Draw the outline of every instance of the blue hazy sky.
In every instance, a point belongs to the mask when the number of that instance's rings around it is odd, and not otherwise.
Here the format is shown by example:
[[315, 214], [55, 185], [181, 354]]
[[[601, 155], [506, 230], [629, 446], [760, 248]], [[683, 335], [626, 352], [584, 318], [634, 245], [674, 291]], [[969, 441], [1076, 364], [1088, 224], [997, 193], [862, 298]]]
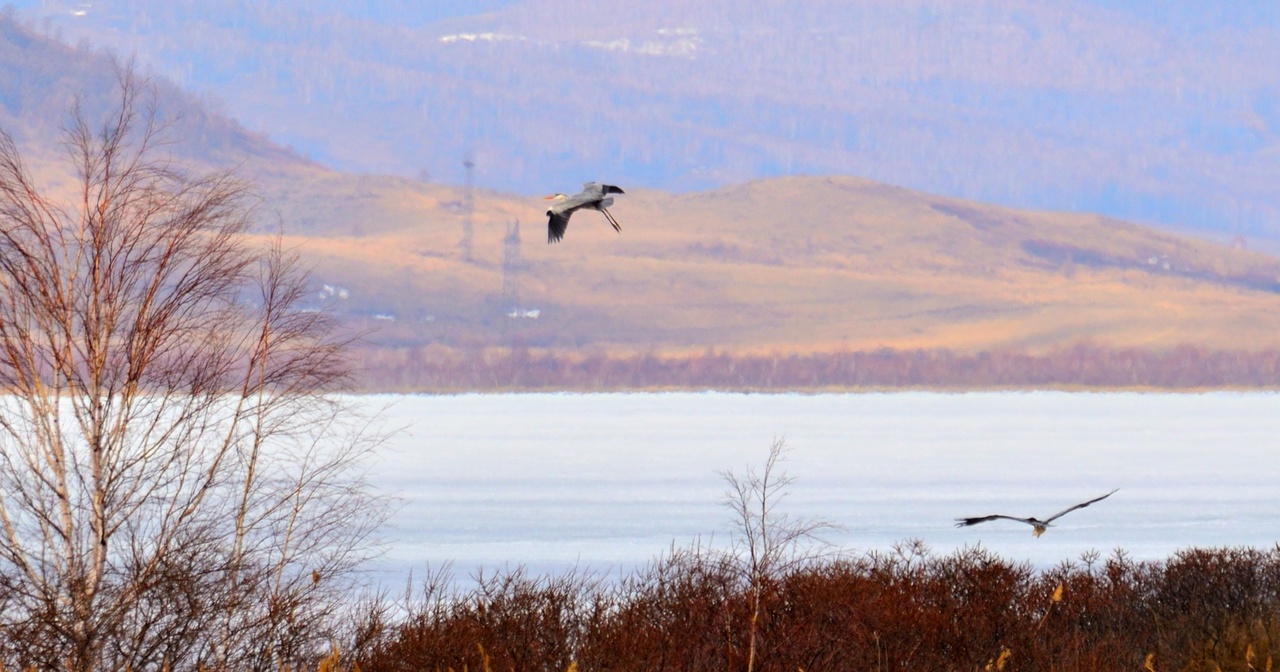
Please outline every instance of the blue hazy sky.
[[1178, 31], [1193, 34], [1202, 30], [1228, 27], [1245, 28], [1260, 24], [1276, 24], [1280, 19], [1280, 3], [1275, 0], [1083, 0], [1096, 6], [1123, 11], [1143, 19], [1155, 21], [1166, 25]]

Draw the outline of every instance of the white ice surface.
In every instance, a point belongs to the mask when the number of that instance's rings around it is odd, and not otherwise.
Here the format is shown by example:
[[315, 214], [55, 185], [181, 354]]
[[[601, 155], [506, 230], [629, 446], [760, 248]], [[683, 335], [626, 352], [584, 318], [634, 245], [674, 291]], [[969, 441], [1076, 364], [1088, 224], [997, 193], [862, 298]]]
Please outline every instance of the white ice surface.
[[[487, 395], [371, 397], [370, 404], [390, 404], [385, 422], [406, 428], [385, 447], [371, 475], [382, 491], [400, 497], [401, 506], [386, 532], [388, 550], [379, 567], [388, 580], [451, 560], [460, 577], [483, 568], [526, 566], [534, 572], [557, 572], [577, 565], [612, 574], [644, 563], [677, 544], [727, 545], [730, 531], [720, 471], [762, 465], [773, 437], [783, 437], [791, 449], [784, 469], [796, 480], [780, 509], [793, 516], [820, 517], [844, 529], [824, 535], [834, 545], [856, 552], [888, 549], [896, 542], [918, 538], [941, 554], [976, 543], [1007, 558], [1047, 567], [1094, 549], [1106, 554], [1120, 547], [1136, 558], [1158, 558], [1188, 546], [1252, 545], [1271, 548], [1280, 538], [1280, 397], [1273, 393], [1148, 394], [1051, 392], [942, 394], [912, 392], [891, 394], [749, 395], [720, 393]], [[1038, 540], [1024, 524], [1002, 521], [957, 530], [953, 518], [998, 513], [1042, 517], [1119, 487], [1110, 499], [1066, 516]]]

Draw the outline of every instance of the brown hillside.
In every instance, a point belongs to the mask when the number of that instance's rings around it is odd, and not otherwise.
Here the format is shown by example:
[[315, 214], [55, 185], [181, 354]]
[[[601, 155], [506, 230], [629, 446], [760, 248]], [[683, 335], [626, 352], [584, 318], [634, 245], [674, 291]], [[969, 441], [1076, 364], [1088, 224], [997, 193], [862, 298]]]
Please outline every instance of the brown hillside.
[[[686, 195], [631, 189], [612, 210], [624, 228], [617, 236], [596, 212], [575, 214], [564, 243], [546, 245], [542, 200], [483, 192], [475, 194], [473, 261], [461, 259], [462, 194], [458, 190], [393, 178], [357, 177], [314, 171], [261, 178], [268, 206], [279, 213], [290, 242], [316, 263], [317, 301], [373, 328], [369, 340], [385, 344], [499, 345], [514, 339], [534, 347], [688, 351], [712, 348], [746, 351], [943, 347], [965, 352], [1009, 348], [1034, 352], [1087, 340], [1111, 345], [1166, 348], [1183, 342], [1225, 349], [1264, 349], [1280, 344], [1280, 260], [1097, 216], [1017, 211], [914, 192], [850, 177], [781, 178]], [[503, 299], [503, 240], [508, 223], [521, 222], [520, 308], [539, 310], [538, 318], [509, 318]], [[348, 289], [348, 299], [319, 295], [321, 284]]]

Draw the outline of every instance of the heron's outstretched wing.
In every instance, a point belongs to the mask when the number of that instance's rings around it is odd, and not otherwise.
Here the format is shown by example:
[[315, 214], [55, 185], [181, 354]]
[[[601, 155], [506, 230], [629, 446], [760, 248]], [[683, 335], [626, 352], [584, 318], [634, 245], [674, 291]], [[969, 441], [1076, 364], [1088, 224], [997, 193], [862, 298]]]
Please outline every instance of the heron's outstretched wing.
[[548, 244], [559, 242], [564, 236], [572, 211], [565, 213], [560, 213], [553, 210], [548, 210]]
[[961, 527], [974, 525], [999, 519], [1005, 519], [1032, 525], [1036, 525], [1030, 518], [1020, 518], [999, 514], [985, 516], [966, 518], [957, 518], [956, 527]]
[[1090, 500], [1070, 507], [1046, 519], [1044, 522], [1048, 523], [1053, 521], [1072, 511], [1086, 507], [1094, 503], [1105, 499], [1115, 493], [1119, 489], [1117, 488], [1106, 494]]
[[590, 194], [603, 196], [613, 193], [622, 194], [626, 193], [621, 188], [615, 185], [603, 184], [592, 181], [583, 184], [583, 194]]

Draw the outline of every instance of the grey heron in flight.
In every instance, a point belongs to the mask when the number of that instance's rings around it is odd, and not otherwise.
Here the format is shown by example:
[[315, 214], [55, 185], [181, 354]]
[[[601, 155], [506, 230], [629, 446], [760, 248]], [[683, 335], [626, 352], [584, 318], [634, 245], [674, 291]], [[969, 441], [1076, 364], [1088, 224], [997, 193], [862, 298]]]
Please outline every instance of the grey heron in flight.
[[606, 207], [613, 205], [614, 199], [608, 194], [625, 194], [622, 189], [613, 185], [602, 185], [595, 182], [584, 183], [582, 192], [572, 196], [557, 194], [545, 198], [554, 201], [547, 213], [549, 217], [548, 226], [548, 243], [554, 243], [563, 239], [571, 214], [580, 209], [590, 209], [600, 211], [617, 232], [622, 231], [620, 226]]
[[956, 527], [969, 526], [998, 519], [1005, 519], [1025, 523], [1033, 526], [1033, 536], [1039, 537], [1043, 534], [1053, 521], [1075, 510], [1080, 509], [1107, 498], [1116, 492], [1118, 488], [1104, 495], [1070, 507], [1051, 516], [1043, 521], [1034, 517], [1022, 518], [1000, 514], [995, 514], [986, 516], [966, 518], [957, 518]]

